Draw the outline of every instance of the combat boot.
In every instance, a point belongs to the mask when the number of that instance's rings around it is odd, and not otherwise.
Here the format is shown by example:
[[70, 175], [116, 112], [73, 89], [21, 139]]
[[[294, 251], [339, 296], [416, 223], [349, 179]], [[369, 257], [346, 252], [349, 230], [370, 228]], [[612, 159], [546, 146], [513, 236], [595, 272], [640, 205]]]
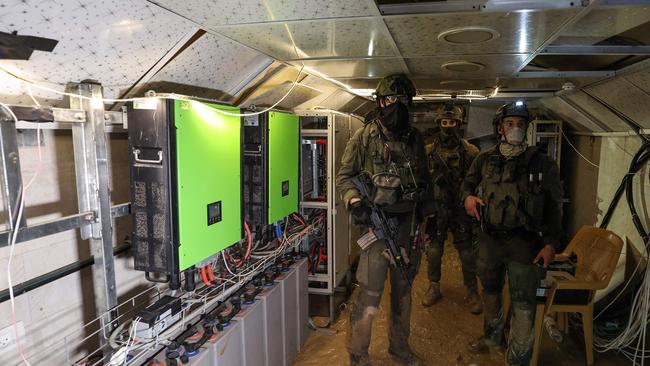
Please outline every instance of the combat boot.
[[440, 283], [431, 281], [428, 289], [424, 296], [422, 303], [423, 306], [428, 307], [432, 306], [439, 301], [442, 297], [440, 290]]
[[350, 354], [349, 357], [350, 362], [350, 366], [372, 366], [372, 364], [368, 355], [356, 355]]
[[490, 342], [485, 336], [481, 336], [470, 342], [468, 349], [470, 353], [475, 354], [486, 354], [492, 351], [503, 352], [505, 348], [504, 345], [495, 345]]
[[417, 356], [408, 346], [400, 350], [396, 350], [389, 348], [389, 354], [393, 359], [396, 362], [402, 365], [407, 366], [423, 366], [424, 364], [423, 360], [418, 356]]
[[482, 301], [480, 296], [477, 291], [478, 290], [468, 288], [466, 297], [465, 298], [465, 302], [469, 305], [471, 313], [476, 315], [481, 314], [483, 310], [482, 305]]

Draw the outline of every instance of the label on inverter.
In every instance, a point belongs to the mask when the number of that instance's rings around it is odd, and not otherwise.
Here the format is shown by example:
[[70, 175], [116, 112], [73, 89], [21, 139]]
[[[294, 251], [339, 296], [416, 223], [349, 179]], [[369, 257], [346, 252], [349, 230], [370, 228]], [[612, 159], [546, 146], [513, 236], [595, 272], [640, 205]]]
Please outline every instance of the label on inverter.
[[245, 116], [244, 122], [244, 126], [258, 126], [259, 124], [259, 119], [257, 115], [252, 115], [254, 116]]

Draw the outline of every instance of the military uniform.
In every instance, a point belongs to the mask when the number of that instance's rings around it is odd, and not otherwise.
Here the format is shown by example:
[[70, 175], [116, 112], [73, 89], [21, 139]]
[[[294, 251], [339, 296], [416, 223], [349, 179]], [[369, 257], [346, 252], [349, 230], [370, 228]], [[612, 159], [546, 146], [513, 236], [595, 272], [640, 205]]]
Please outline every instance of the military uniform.
[[512, 306], [512, 318], [507, 360], [508, 364], [527, 365], [532, 353], [536, 289], [543, 273], [533, 262], [537, 254], [544, 245], [558, 246], [561, 229], [561, 203], [562, 191], [557, 165], [552, 159], [535, 147], [528, 147], [519, 155], [506, 159], [497, 145], [476, 158], [462, 184], [462, 199], [475, 194], [487, 204], [482, 209], [483, 229], [478, 238], [479, 248], [477, 265], [479, 277], [484, 288], [484, 344], [494, 348], [502, 345], [504, 321], [501, 298], [505, 275], [507, 272]]
[[461, 260], [464, 283], [468, 290], [468, 295], [477, 293], [476, 252], [473, 244], [474, 240], [472, 219], [466, 213], [463, 207], [459, 202], [460, 194], [460, 186], [466, 173], [479, 152], [478, 148], [461, 138], [443, 139], [437, 136], [432, 143], [426, 146], [426, 150], [432, 179], [432, 188], [434, 203], [434, 214], [427, 220], [427, 232], [431, 240], [426, 251], [428, 259], [428, 280], [436, 284], [441, 280], [441, 261], [444, 250], [444, 245], [448, 235], [448, 231], [452, 231], [455, 247], [459, 254]]
[[[405, 249], [411, 263], [407, 274], [412, 282], [416, 274], [420, 258], [420, 248], [414, 248], [411, 242], [412, 228], [420, 221], [417, 217], [417, 207], [422, 191], [428, 184], [429, 180], [423, 139], [418, 130], [409, 126], [399, 135], [394, 134], [382, 124], [379, 109], [366, 117], [366, 125], [355, 133], [347, 145], [336, 180], [337, 188], [342, 195], [344, 201], [348, 206], [352, 198], [359, 197], [359, 193], [352, 183], [352, 178], [363, 172], [369, 173], [374, 179], [386, 174], [400, 176], [400, 187], [383, 187], [375, 181], [375, 191], [373, 199], [391, 217], [396, 217], [399, 221], [399, 232], [396, 243]], [[390, 267], [391, 295], [391, 320], [389, 330], [390, 345], [389, 352], [398, 353], [408, 350], [408, 341], [410, 329], [411, 288], [399, 270], [391, 266], [382, 254], [387, 244], [380, 239], [361, 252], [357, 273], [357, 280], [360, 287], [357, 292], [357, 298], [353, 305], [350, 318], [351, 326], [347, 347], [352, 359], [367, 358], [371, 335], [371, 327], [374, 316], [378, 311], [387, 272]], [[365, 226], [361, 229], [367, 232], [369, 227]]]

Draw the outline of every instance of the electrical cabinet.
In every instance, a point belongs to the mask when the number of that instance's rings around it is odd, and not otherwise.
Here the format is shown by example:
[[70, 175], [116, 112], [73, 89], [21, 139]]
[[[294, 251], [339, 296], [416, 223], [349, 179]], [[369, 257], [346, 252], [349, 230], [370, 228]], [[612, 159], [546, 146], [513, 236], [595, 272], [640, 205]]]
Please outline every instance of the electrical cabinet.
[[309, 254], [308, 272], [309, 286], [309, 293], [330, 296], [330, 317], [333, 321], [334, 315], [332, 297], [334, 290], [349, 274], [351, 261], [358, 252], [356, 242], [357, 232], [351, 224], [348, 213], [335, 186], [335, 177], [341, 165], [341, 159], [347, 143], [357, 130], [363, 126], [363, 122], [359, 117], [336, 112], [323, 110], [324, 111], [299, 111], [301, 128], [301, 179], [300, 204], [302, 214], [312, 220], [316, 217], [321, 217], [322, 229], [307, 237], [303, 244], [303, 250]]
[[258, 227], [271, 224], [298, 210], [299, 140], [299, 125], [298, 116], [288, 113], [275, 111], [271, 111], [258, 115], [244, 117], [244, 209], [246, 221], [254, 227]]
[[560, 166], [561, 156], [562, 128], [562, 121], [546, 120], [535, 120], [531, 122], [527, 132], [527, 141], [529, 146], [536, 146], [543, 150]]
[[242, 236], [241, 167], [242, 118], [218, 112], [240, 113], [238, 108], [189, 100], [147, 99], [133, 102], [128, 106], [130, 162], [133, 228], [134, 261], [136, 269], [154, 273], [171, 274], [184, 270], [241, 240]]

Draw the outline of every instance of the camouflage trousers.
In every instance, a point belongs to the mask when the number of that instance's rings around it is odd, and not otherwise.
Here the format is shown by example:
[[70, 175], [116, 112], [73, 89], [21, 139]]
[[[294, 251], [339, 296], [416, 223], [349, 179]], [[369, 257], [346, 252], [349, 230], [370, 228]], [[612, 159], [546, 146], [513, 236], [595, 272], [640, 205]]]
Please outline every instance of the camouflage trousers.
[[428, 280], [434, 282], [440, 282], [442, 257], [444, 253], [444, 248], [448, 235], [448, 231], [451, 231], [454, 239], [454, 245], [459, 254], [461, 263], [464, 283], [467, 288], [476, 291], [477, 287], [476, 248], [474, 244], [473, 225], [471, 219], [462, 207], [456, 207], [439, 210], [437, 214], [427, 220], [426, 231], [430, 238], [431, 243], [427, 246], [426, 251], [428, 262]]
[[[363, 251], [360, 256], [356, 277], [359, 287], [356, 292], [350, 315], [350, 330], [348, 334], [347, 349], [350, 354], [360, 356], [367, 355], [371, 337], [372, 322], [378, 312], [387, 274], [389, 274], [391, 290], [390, 299], [389, 349], [400, 351], [407, 347], [410, 330], [411, 290], [401, 271], [391, 265], [382, 253], [387, 247], [382, 239], [372, 244]], [[407, 249], [410, 264], [407, 274], [412, 282], [416, 274], [420, 259], [420, 250], [411, 251], [410, 236], [410, 214], [407, 219], [400, 220], [400, 228], [397, 243]]]
[[536, 238], [532, 235], [525, 234], [508, 237], [502, 237], [479, 233], [478, 274], [484, 289], [483, 299], [484, 305], [484, 334], [486, 342], [492, 346], [499, 346], [503, 343], [505, 318], [502, 307], [502, 293], [506, 272], [508, 276], [511, 305], [511, 325], [508, 342], [507, 360], [508, 364], [523, 365], [528, 365], [531, 357], [534, 338], [534, 323], [536, 303], [536, 291], [542, 275], [540, 268], [532, 263], [539, 249]]

